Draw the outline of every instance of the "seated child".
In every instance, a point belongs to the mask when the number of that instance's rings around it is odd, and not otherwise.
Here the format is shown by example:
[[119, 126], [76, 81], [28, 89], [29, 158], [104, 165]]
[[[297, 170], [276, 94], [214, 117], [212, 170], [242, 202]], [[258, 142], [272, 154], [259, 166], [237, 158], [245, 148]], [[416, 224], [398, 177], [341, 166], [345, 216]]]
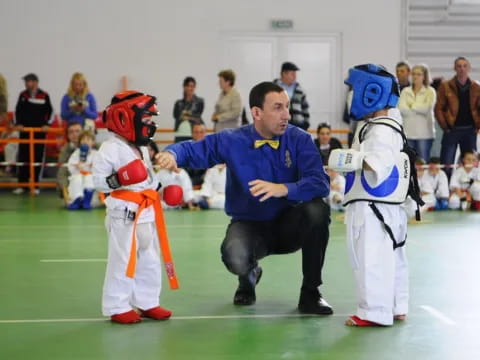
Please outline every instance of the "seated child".
[[68, 160], [68, 171], [70, 172], [68, 190], [69, 199], [67, 208], [70, 210], [84, 209], [88, 210], [92, 208], [92, 199], [94, 192], [94, 187], [91, 169], [94, 155], [97, 151], [93, 148], [95, 141], [94, 136], [92, 133], [85, 131], [80, 135], [79, 146], [72, 154]]
[[181, 206], [177, 206], [173, 207], [168, 205], [162, 200], [162, 205], [163, 209], [170, 209], [182, 207], [188, 207], [189, 210], [196, 210], [198, 209], [194, 202], [194, 195], [192, 182], [188, 174], [184, 169], [180, 169], [179, 173], [164, 169], [160, 169], [156, 173], [158, 181], [162, 184], [162, 190], [171, 185], [177, 185], [181, 187], [183, 191], [183, 203]]
[[434, 210], [443, 210], [448, 209], [448, 202], [449, 194], [448, 179], [446, 174], [440, 167], [440, 157], [431, 157], [429, 164], [428, 171], [425, 172], [424, 177], [424, 181], [428, 182], [431, 186], [434, 191], [434, 199], [435, 201]]
[[198, 191], [197, 202], [199, 206], [203, 209], [224, 209], [225, 201], [226, 172], [226, 164], [219, 164], [207, 170], [201, 189]]
[[327, 172], [330, 178], [330, 193], [326, 200], [330, 206], [332, 210], [341, 211], [345, 210], [343, 205], [345, 186], [346, 182], [345, 177], [340, 174], [334, 170], [330, 169], [327, 169]]
[[454, 171], [450, 180], [450, 189], [451, 193], [448, 206], [452, 209], [468, 210], [470, 202], [472, 210], [480, 210], [480, 169], [475, 166], [477, 159], [476, 155], [471, 151], [467, 151], [463, 153], [462, 160], [462, 166], [454, 170]]

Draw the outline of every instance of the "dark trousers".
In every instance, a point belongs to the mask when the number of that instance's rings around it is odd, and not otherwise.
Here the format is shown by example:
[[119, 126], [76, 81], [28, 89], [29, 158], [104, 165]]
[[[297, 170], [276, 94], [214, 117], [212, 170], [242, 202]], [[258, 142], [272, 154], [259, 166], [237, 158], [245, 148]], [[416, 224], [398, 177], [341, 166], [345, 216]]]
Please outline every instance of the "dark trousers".
[[[18, 162], [30, 162], [29, 149], [30, 144], [19, 144], [18, 152], [17, 156]], [[19, 166], [17, 168], [18, 182], [29, 182], [29, 165]], [[34, 144], [34, 162], [43, 162], [44, 160], [45, 144]], [[40, 172], [42, 168], [41, 166], [35, 166], [35, 182], [38, 182], [39, 178]], [[44, 133], [35, 133], [35, 139], [46, 139], [46, 134]], [[23, 137], [21, 133], [20, 138], [23, 139], [28, 139], [28, 135], [23, 135]]]
[[301, 248], [302, 252], [303, 286], [310, 289], [315, 289], [322, 284], [321, 274], [329, 237], [330, 208], [320, 197], [311, 201], [302, 203], [283, 212], [275, 219], [268, 221], [248, 221], [232, 220], [227, 229], [226, 236], [221, 247], [222, 259], [228, 270], [234, 274], [244, 276], [257, 266], [257, 261], [269, 255], [293, 253]]
[[[472, 151], [476, 151], [476, 140], [477, 136], [475, 128], [471, 127], [465, 128], [454, 128], [448, 132], [444, 132], [442, 139], [441, 154], [441, 163], [446, 165], [450, 165], [454, 163], [456, 150], [457, 150], [457, 145], [460, 145], [460, 149], [461, 153], [468, 150]], [[446, 168], [445, 171], [450, 179], [452, 168]]]

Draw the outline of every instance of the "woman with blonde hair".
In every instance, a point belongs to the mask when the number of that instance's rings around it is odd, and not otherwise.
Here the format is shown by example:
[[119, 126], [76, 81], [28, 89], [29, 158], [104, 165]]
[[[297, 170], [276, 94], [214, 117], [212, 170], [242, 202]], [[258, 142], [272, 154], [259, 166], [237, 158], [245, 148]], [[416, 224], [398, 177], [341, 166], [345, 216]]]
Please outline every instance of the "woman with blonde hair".
[[98, 115], [96, 102], [93, 94], [89, 92], [87, 81], [85, 77], [82, 73], [77, 72], [72, 75], [69, 87], [61, 102], [61, 116], [63, 120], [67, 121], [67, 123], [76, 122], [80, 123], [85, 130], [93, 131], [95, 128], [95, 120]]
[[435, 134], [435, 128], [434, 109], [436, 101], [436, 92], [430, 85], [430, 77], [428, 67], [424, 64], [419, 64], [412, 67], [412, 85], [404, 88], [401, 93], [398, 106], [403, 118], [403, 124], [409, 145], [413, 147], [421, 158], [429, 163], [431, 149]]

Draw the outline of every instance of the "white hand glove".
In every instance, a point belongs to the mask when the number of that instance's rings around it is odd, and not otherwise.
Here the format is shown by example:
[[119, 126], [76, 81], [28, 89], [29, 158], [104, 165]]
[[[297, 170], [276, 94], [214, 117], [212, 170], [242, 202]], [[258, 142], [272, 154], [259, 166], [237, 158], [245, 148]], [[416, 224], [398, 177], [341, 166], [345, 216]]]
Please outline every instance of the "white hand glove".
[[365, 153], [356, 150], [350, 149], [334, 149], [330, 154], [328, 161], [328, 167], [333, 170], [341, 172], [348, 172], [357, 170], [362, 169], [363, 165], [363, 161], [365, 157]]

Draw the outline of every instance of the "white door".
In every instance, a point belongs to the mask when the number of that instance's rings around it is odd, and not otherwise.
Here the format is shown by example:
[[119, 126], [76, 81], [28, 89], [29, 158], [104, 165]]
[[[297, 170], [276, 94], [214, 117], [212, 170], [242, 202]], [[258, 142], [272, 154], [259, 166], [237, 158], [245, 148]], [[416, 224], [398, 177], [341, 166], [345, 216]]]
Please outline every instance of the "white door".
[[305, 90], [310, 107], [310, 128], [315, 130], [319, 123], [326, 122], [337, 128], [342, 127], [340, 97], [339, 91], [343, 88], [341, 77], [341, 68], [338, 53], [339, 45], [339, 36], [335, 34], [321, 35], [299, 35], [271, 33], [267, 35], [263, 34], [254, 35], [232, 34], [225, 34], [223, 48], [223, 67], [233, 69], [237, 75], [237, 88], [240, 92], [245, 106], [248, 110], [248, 95], [251, 88], [256, 84], [262, 81], [269, 81], [279, 77], [281, 65], [285, 60], [293, 62], [301, 69], [297, 74], [297, 80]]

